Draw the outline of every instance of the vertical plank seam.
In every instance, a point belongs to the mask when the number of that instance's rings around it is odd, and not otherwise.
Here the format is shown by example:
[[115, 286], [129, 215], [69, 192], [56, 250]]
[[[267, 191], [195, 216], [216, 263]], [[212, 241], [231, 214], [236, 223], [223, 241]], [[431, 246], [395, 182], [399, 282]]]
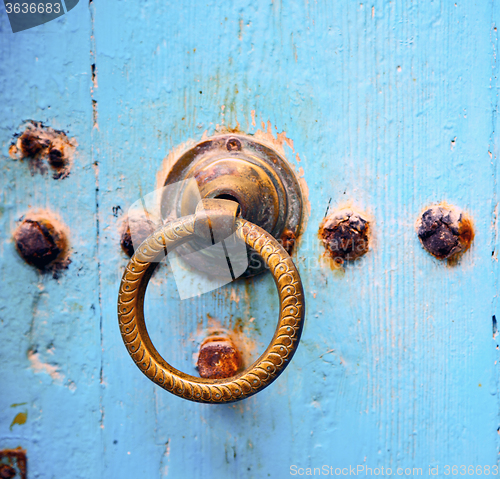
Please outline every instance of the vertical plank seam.
[[[99, 188], [99, 164], [96, 158], [96, 154], [94, 142], [95, 138], [95, 132], [97, 128], [97, 102], [95, 98], [95, 85], [97, 84], [96, 77], [97, 73], [95, 64], [96, 52], [95, 27], [95, 7], [92, 0], [89, 0], [89, 10], [91, 26], [90, 31], [90, 65], [91, 77], [90, 96], [92, 112], [91, 146], [92, 164], [94, 168], [95, 178], [95, 189], [96, 241], [96, 252], [97, 270], [99, 313], [100, 354], [99, 380], [101, 392], [99, 396], [100, 426], [101, 457], [104, 458], [104, 431], [103, 388], [103, 341], [104, 343], [103, 332], [102, 297], [102, 274], [100, 256], [100, 229]], [[104, 473], [104, 464], [101, 463], [101, 469]]]

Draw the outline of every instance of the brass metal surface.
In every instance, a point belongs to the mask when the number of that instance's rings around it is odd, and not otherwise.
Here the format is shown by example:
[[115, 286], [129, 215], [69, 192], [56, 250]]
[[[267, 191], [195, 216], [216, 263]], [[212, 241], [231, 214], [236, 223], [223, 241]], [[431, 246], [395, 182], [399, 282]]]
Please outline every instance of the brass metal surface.
[[263, 354], [247, 369], [231, 378], [221, 379], [204, 379], [185, 374], [169, 365], [156, 350], [148, 334], [144, 316], [144, 299], [149, 279], [157, 264], [155, 259], [194, 238], [199, 221], [204, 221], [205, 216], [198, 213], [169, 222], [149, 236], [136, 251], [128, 263], [121, 282], [118, 300], [118, 314], [120, 329], [126, 348], [139, 369], [154, 382], [171, 393], [183, 398], [202, 403], [225, 403], [237, 401], [251, 396], [271, 384], [288, 365], [298, 345], [303, 325], [305, 309], [303, 289], [299, 274], [289, 255], [271, 235], [261, 228], [243, 219], [233, 216], [234, 228], [238, 236], [249, 246], [259, 253], [273, 276], [278, 292], [280, 303], [278, 323], [273, 339]]
[[[282, 242], [283, 236], [298, 238], [303, 210], [302, 194], [299, 183], [288, 162], [274, 150], [251, 137], [239, 134], [225, 134], [200, 142], [181, 155], [173, 164], [167, 174], [163, 184], [178, 187], [177, 193], [173, 195], [171, 189], [166, 189], [161, 206], [163, 218], [180, 218], [194, 213], [200, 198], [190, 192], [191, 185], [184, 180], [194, 178], [202, 199], [218, 198], [236, 201], [241, 207], [242, 217], [260, 227]], [[248, 277], [261, 273], [266, 269], [263, 263], [250, 260], [249, 265], [243, 276]], [[201, 254], [197, 259], [196, 267], [213, 274], [213, 264], [209, 261], [204, 265]], [[197, 243], [194, 241], [181, 247], [186, 252], [198, 250]], [[249, 248], [249, 257], [254, 253]]]
[[240, 213], [240, 206], [234, 201], [219, 199], [202, 199], [199, 203], [196, 209], [196, 215], [194, 235], [214, 243], [218, 243], [224, 240], [234, 234], [236, 226], [236, 219]]

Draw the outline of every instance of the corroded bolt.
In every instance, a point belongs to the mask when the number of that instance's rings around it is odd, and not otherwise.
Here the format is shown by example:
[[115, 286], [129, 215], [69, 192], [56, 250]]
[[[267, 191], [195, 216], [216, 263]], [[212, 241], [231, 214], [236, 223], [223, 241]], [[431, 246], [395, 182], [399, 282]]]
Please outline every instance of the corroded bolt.
[[286, 250], [289, 255], [292, 255], [294, 246], [295, 246], [296, 241], [296, 237], [294, 232], [293, 231], [289, 229], [285, 229], [282, 234], [280, 239], [280, 243], [285, 250]]
[[4, 465], [0, 465], [0, 479], [11, 479], [15, 477], [16, 475], [16, 470], [11, 466], [7, 464], [2, 464]]
[[54, 170], [53, 179], [59, 179], [66, 178], [70, 173], [71, 159], [75, 150], [76, 144], [74, 140], [69, 139], [65, 133], [43, 125], [42, 123], [30, 121], [25, 125], [25, 130], [9, 148], [9, 153], [12, 158], [17, 159], [29, 159], [28, 163], [32, 174], [36, 172], [45, 174], [47, 170], [45, 163], [46, 160], [50, 166]]
[[422, 213], [417, 222], [417, 234], [424, 249], [437, 258], [451, 260], [456, 259], [469, 248], [474, 236], [474, 233], [471, 221], [465, 213], [454, 207], [446, 204], [439, 204], [431, 207]]
[[20, 137], [20, 144], [21, 150], [24, 156], [28, 157], [32, 157], [39, 153], [42, 150], [48, 147], [50, 142], [46, 139], [42, 138], [37, 132], [31, 129], [27, 129]]
[[61, 169], [67, 164], [68, 160], [66, 154], [66, 147], [64, 142], [60, 139], [56, 139], [51, 142], [49, 149], [48, 156], [48, 161], [51, 167], [55, 169]]
[[134, 253], [134, 248], [133, 244], [131, 231], [129, 225], [127, 224], [122, 233], [120, 243], [123, 251], [130, 257], [132, 257]]
[[45, 218], [38, 218], [33, 217], [24, 219], [14, 232], [14, 238], [17, 250], [23, 259], [29, 264], [42, 270], [57, 259], [62, 257], [67, 248], [67, 239], [61, 228], [56, 228], [52, 222]]
[[50, 148], [49, 153], [49, 157], [48, 161], [51, 166], [56, 169], [58, 169], [64, 166], [65, 160], [63, 154], [60, 149], [54, 148]]
[[337, 264], [342, 264], [346, 261], [353, 260], [365, 254], [369, 248], [369, 223], [367, 219], [363, 218], [361, 214], [349, 209], [343, 209], [333, 213], [324, 219], [319, 230], [319, 237], [323, 243], [327, 252]]
[[120, 243], [123, 250], [129, 257], [133, 256], [134, 252], [146, 238], [154, 232], [158, 225], [153, 221], [139, 215], [137, 217], [133, 216], [128, 218], [124, 226]]
[[235, 375], [241, 367], [241, 356], [231, 340], [226, 337], [209, 337], [201, 344], [197, 365], [200, 376], [204, 378], [218, 379], [231, 377]]

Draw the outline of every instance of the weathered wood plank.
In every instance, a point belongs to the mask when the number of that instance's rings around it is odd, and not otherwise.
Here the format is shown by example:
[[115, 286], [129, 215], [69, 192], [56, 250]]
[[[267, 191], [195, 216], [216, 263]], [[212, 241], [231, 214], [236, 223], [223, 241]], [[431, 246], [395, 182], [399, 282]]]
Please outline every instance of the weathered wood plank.
[[[78, 138], [80, 156], [70, 177], [60, 182], [30, 175], [8, 159], [2, 171], [5, 209], [2, 217], [3, 297], [15, 299], [1, 315], [10, 342], [23, 345], [3, 376], [14, 392], [30, 389], [28, 401], [41, 411], [34, 422], [2, 432], [6, 444], [18, 445], [17, 431], [27, 431], [23, 439], [33, 441], [38, 465], [45, 465], [42, 445], [56, 419], [48, 404], [57, 404], [62, 393], [74, 415], [63, 409], [55, 442], [65, 439], [76, 451], [83, 439], [69, 437], [73, 427], [84, 432], [98, 477], [287, 477], [293, 464], [299, 467], [350, 466], [421, 468], [426, 476], [430, 465], [442, 468], [447, 464], [490, 465], [498, 463], [498, 337], [493, 338], [492, 315], [498, 315], [497, 210], [498, 195], [497, 34], [499, 7], [495, 3], [295, 2], [139, 2], [110, 0], [90, 3], [91, 18], [82, 4], [61, 21], [43, 26], [49, 33], [59, 24], [68, 37], [78, 18], [80, 45], [67, 43], [61, 53], [59, 37], [46, 35], [47, 42], [34, 51], [29, 32], [3, 49], [10, 61], [2, 65], [4, 82], [16, 72], [26, 96], [21, 101], [10, 92], [2, 128], [4, 154], [22, 118], [42, 119]], [[118, 247], [124, 214], [132, 203], [158, 186], [165, 157], [175, 148], [228, 127], [272, 141], [268, 129], [307, 187], [309, 211], [305, 230], [294, 257], [305, 283], [307, 320], [302, 342], [292, 364], [273, 386], [245, 402], [230, 406], [210, 406], [187, 403], [157, 388], [137, 370], [121, 342], [116, 319], [116, 294], [127, 259]], [[158, 348], [173, 365], [193, 374], [195, 349], [209, 327], [241, 329], [255, 355], [269, 343], [278, 307], [269, 276], [234, 284], [192, 300], [179, 301], [170, 268], [162, 264], [148, 289], [146, 312], [151, 335]], [[44, 291], [33, 296], [38, 277], [15, 256], [10, 238], [14, 222], [31, 203], [58, 210], [76, 236], [74, 262], [59, 281], [43, 280]], [[465, 209], [474, 220], [476, 235], [472, 248], [455, 267], [444, 265], [423, 252], [415, 232], [415, 220], [424, 207], [443, 200]], [[329, 204], [331, 210], [351, 204], [372, 218], [372, 249], [360, 262], [336, 273], [322, 262], [317, 230]], [[77, 386], [75, 392], [27, 369], [26, 350], [33, 345], [28, 332], [33, 319], [41, 344], [70, 334], [60, 324], [79, 328], [63, 345], [55, 343], [55, 353], [68, 354], [66, 362], [52, 360]], [[10, 403], [25, 401], [12, 393], [2, 403], [2, 424], [10, 424]], [[63, 301], [73, 295], [84, 312], [75, 314]], [[61, 69], [69, 75], [59, 94], [54, 93]], [[95, 62], [95, 82], [90, 89], [89, 64]], [[15, 61], [24, 50], [30, 55], [25, 66]], [[102, 331], [99, 327], [98, 292], [102, 302]], [[95, 234], [96, 182], [99, 232]], [[83, 279], [77, 275], [76, 263], [88, 271]], [[22, 277], [8, 277], [15, 264]], [[72, 192], [86, 200], [71, 204]], [[48, 381], [34, 387], [33, 378]], [[102, 436], [96, 431], [102, 414]], [[102, 333], [102, 359], [97, 355]], [[84, 308], [96, 304], [96, 314]], [[47, 325], [59, 327], [53, 335]], [[39, 298], [34, 306], [26, 298]], [[96, 257], [100, 265], [100, 289]]]
[[[70, 477], [74, 478], [101, 477], [100, 412], [100, 318], [95, 189], [96, 183], [91, 151], [92, 109], [91, 99], [90, 24], [87, 6], [82, 3], [73, 12], [59, 19], [24, 32], [12, 34], [5, 12], [0, 13], [0, 92], [2, 109], [0, 121], [2, 156], [0, 172], [1, 195], [0, 234], [0, 335], [2, 339], [0, 393], [0, 449], [22, 447], [27, 450], [29, 478]], [[57, 215], [69, 230], [71, 264], [55, 280], [50, 274], [40, 275], [33, 267], [26, 265], [16, 252], [12, 234], [21, 216], [36, 210], [47, 210]], [[41, 121], [54, 129], [63, 130], [78, 143], [69, 177], [57, 180], [52, 178], [52, 172], [31, 175], [27, 161], [15, 161], [9, 157], [10, 142], [26, 120]], [[9, 427], [17, 414], [26, 412], [26, 423]]]

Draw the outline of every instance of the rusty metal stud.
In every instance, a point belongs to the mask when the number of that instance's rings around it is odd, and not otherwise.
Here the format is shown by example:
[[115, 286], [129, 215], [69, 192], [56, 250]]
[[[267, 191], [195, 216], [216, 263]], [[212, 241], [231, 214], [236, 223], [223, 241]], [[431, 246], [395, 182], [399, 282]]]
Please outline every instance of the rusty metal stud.
[[54, 172], [52, 177], [55, 179], [63, 178], [69, 175], [70, 169], [70, 161], [68, 153], [70, 149], [67, 142], [67, 139], [56, 138], [51, 141], [48, 151], [48, 162], [50, 166]]
[[67, 151], [67, 142], [63, 141], [59, 138], [56, 138], [51, 141], [48, 152], [48, 162], [53, 169], [58, 170], [62, 169], [66, 166], [68, 162]]
[[474, 236], [472, 222], [466, 214], [457, 208], [444, 203], [433, 206], [425, 210], [418, 219], [416, 227], [418, 236], [421, 243], [425, 250], [438, 259], [452, 261], [457, 259], [469, 248]]
[[15, 469], [11, 466], [7, 464], [2, 464], [4, 465], [0, 465], [0, 479], [13, 479], [16, 475], [17, 474]]
[[324, 219], [319, 229], [319, 237], [323, 244], [328, 254], [336, 263], [340, 265], [347, 261], [353, 260], [362, 256], [369, 250], [369, 239], [370, 225], [368, 220], [359, 213], [349, 209], [342, 209], [331, 214]]
[[36, 130], [32, 129], [28, 129], [19, 137], [20, 147], [22, 152], [24, 156], [29, 157], [33, 157], [49, 146], [50, 141], [38, 134]]
[[290, 229], [285, 229], [282, 234], [280, 240], [280, 242], [283, 247], [287, 252], [290, 255], [292, 255], [294, 246], [295, 246], [296, 240], [296, 236], [293, 231], [289, 230]]
[[[261, 228], [235, 215], [235, 210], [205, 203], [204, 211], [166, 223], [146, 239], [132, 257], [125, 270], [119, 290], [118, 305], [118, 317], [123, 341], [135, 363], [153, 382], [176, 395], [196, 402], [211, 403], [234, 402], [251, 396], [271, 384], [283, 371], [289, 363], [297, 348], [303, 326], [305, 311], [304, 295], [300, 276], [292, 260], [277, 240]], [[171, 366], [155, 351], [146, 327], [144, 315], [144, 299], [148, 282], [157, 264], [157, 258], [196, 238], [197, 224], [213, 216], [227, 225], [231, 222], [236, 235], [259, 254], [275, 280], [280, 303], [278, 324], [271, 343], [261, 356], [247, 369], [231, 377], [210, 380], [184, 374]]]
[[27, 263], [36, 267], [42, 270], [64, 256], [67, 250], [67, 239], [62, 227], [54, 220], [36, 215], [24, 219], [14, 232], [14, 237], [16, 248], [20, 255]]
[[123, 226], [123, 230], [121, 236], [120, 243], [123, 251], [131, 258], [136, 248], [157, 228], [157, 224], [152, 220], [140, 215], [133, 215], [128, 217]]
[[66, 178], [70, 174], [71, 160], [75, 151], [76, 145], [76, 141], [67, 137], [65, 133], [44, 125], [41, 122], [29, 121], [23, 126], [24, 131], [12, 144], [9, 149], [9, 153], [12, 158], [19, 159], [27, 159], [32, 175], [36, 172], [44, 174], [47, 172], [47, 167], [45, 162], [47, 162], [53, 171], [53, 179], [60, 179]]
[[49, 157], [48, 161], [51, 166], [55, 169], [58, 169], [63, 167], [65, 162], [64, 154], [62, 150], [55, 147], [51, 147], [49, 150]]
[[229, 138], [226, 143], [226, 147], [228, 151], [237, 151], [241, 150], [241, 143], [239, 139], [234, 137], [230, 138]]
[[23, 479], [27, 479], [27, 462], [26, 451], [21, 448], [13, 449], [0, 450], [0, 479], [12, 479], [16, 478]]
[[220, 379], [232, 377], [238, 372], [242, 365], [241, 356], [239, 352], [233, 343], [230, 338], [217, 336], [207, 338], [200, 347], [197, 365], [200, 377], [212, 379]]
[[12, 479], [17, 473], [15, 469], [7, 464], [2, 464], [0, 467], [0, 479]]

